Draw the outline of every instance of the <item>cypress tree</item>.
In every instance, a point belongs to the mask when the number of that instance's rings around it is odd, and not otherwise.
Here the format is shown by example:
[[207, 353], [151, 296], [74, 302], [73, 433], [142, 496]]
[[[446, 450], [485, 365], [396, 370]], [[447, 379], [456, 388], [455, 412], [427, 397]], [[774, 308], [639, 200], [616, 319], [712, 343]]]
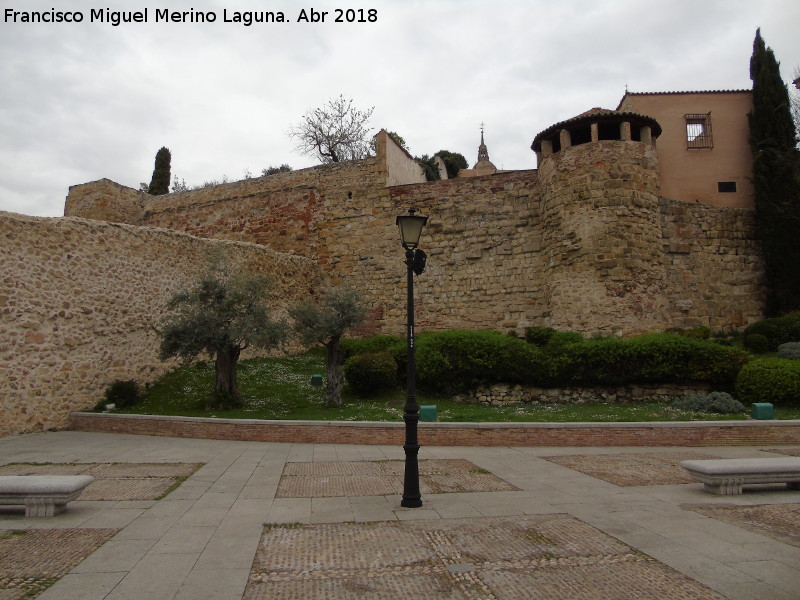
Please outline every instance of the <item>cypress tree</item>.
[[161, 195], [169, 193], [171, 162], [171, 154], [168, 148], [163, 147], [156, 153], [154, 169], [150, 183], [148, 187], [148, 193], [152, 195]]
[[779, 65], [771, 49], [766, 46], [759, 29], [756, 33], [750, 65], [750, 76], [753, 83], [753, 109], [748, 115], [750, 130], [750, 144], [753, 155], [753, 177], [757, 225], [762, 243], [768, 292], [765, 312], [769, 317], [800, 308], [800, 239], [797, 234], [800, 229], [800, 176], [795, 147], [795, 131], [791, 115], [788, 91], [780, 76]]

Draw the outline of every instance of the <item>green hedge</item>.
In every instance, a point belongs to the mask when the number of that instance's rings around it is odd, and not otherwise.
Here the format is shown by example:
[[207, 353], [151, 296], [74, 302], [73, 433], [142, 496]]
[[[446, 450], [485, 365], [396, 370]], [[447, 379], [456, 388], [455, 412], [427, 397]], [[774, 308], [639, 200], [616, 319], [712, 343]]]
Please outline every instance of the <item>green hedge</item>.
[[[518, 383], [543, 387], [618, 385], [637, 383], [710, 383], [721, 388], [732, 388], [739, 370], [750, 358], [745, 351], [704, 340], [673, 334], [652, 334], [629, 339], [606, 339], [584, 340], [579, 334], [571, 332], [541, 332], [547, 335], [530, 335], [531, 343], [494, 331], [453, 330], [439, 333], [425, 333], [416, 337], [417, 376], [420, 387], [447, 393], [466, 391], [481, 385], [497, 383]], [[406, 349], [404, 340], [382, 336], [365, 340], [360, 347], [384, 349], [392, 354], [401, 374], [406, 370]]]
[[[768, 351], [775, 351], [780, 344], [791, 342], [800, 342], [800, 311], [795, 311], [787, 314], [780, 317], [765, 319], [749, 326], [745, 329], [744, 334], [745, 344], [751, 348], [750, 340], [759, 338], [749, 338], [754, 334], [762, 335], [767, 338], [769, 344]], [[752, 349], [757, 352], [762, 352], [757, 348], [753, 347]]]
[[416, 356], [418, 381], [419, 385], [434, 390], [445, 392], [457, 392], [475, 388], [480, 385], [500, 382], [513, 383], [535, 383], [542, 379], [542, 369], [546, 368], [547, 362], [540, 349], [519, 339], [494, 331], [452, 330], [440, 333], [424, 335], [417, 338]]
[[391, 335], [378, 335], [365, 338], [344, 338], [341, 343], [345, 360], [353, 356], [369, 352], [389, 351], [393, 353], [398, 349], [405, 351], [407, 341], [399, 336]]
[[398, 382], [397, 365], [392, 355], [385, 351], [362, 353], [351, 357], [345, 361], [343, 368], [347, 382], [354, 393], [361, 396], [366, 396], [380, 393], [397, 386]]
[[793, 407], [800, 407], [800, 361], [780, 358], [763, 358], [751, 361], [742, 368], [736, 381], [736, 390], [738, 399], [745, 404], [760, 402], [769, 402], [776, 406]]
[[629, 339], [610, 339], [590, 340], [566, 346], [562, 349], [561, 363], [558, 367], [556, 378], [558, 384], [601, 385], [621, 385], [629, 383], [663, 383], [706, 382], [715, 384], [732, 385], [740, 369], [748, 361], [748, 355], [743, 351], [704, 340], [691, 338], [675, 334], [649, 334]]

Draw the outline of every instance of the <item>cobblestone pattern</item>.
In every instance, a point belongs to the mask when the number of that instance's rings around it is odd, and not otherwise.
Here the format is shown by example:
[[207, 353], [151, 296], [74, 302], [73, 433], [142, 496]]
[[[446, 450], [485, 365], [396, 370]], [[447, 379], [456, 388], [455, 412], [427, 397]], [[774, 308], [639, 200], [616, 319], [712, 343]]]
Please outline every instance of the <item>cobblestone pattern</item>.
[[627, 454], [541, 457], [546, 460], [620, 486], [675, 485], [695, 482], [692, 478], [679, 464], [683, 460], [715, 459], [717, 456], [696, 452], [674, 452], [670, 453], [643, 453]]
[[0, 475], [70, 475], [85, 474], [95, 477], [95, 481], [88, 486], [77, 500], [87, 501], [101, 500], [105, 501], [126, 500], [155, 500], [162, 497], [183, 478], [188, 477], [202, 465], [193, 463], [70, 463], [54, 464], [12, 464], [0, 466]]
[[[392, 495], [403, 493], [404, 461], [358, 461], [346, 462], [332, 461], [328, 462], [303, 462], [286, 464], [276, 494], [280, 498], [305, 498]], [[468, 492], [510, 491], [519, 489], [507, 482], [481, 469], [469, 461], [458, 459], [421, 459], [419, 463], [421, 494]]]
[[673, 598], [691, 600], [724, 600], [719, 594], [567, 514], [526, 517], [290, 526], [267, 526], [261, 539], [243, 600], [319, 598], [334, 599], [366, 598], [388, 600], [414, 598], [458, 600], [500, 600], [528, 598], [566, 599], [629, 598]]
[[0, 530], [0, 600], [15, 600], [34, 597], [68, 572], [117, 533], [119, 529], [32, 529], [23, 531], [13, 530]]
[[701, 505], [684, 507], [707, 516], [760, 534], [764, 534], [777, 540], [800, 548], [800, 504], [777, 504], [775, 505], [753, 505], [749, 506], [731, 505]]

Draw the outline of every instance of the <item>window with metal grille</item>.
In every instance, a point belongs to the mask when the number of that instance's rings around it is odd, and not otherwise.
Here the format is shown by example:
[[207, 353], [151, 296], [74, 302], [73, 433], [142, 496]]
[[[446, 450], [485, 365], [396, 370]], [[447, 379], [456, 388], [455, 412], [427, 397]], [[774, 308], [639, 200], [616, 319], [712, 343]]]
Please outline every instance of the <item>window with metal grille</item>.
[[737, 187], [736, 182], [732, 181], [722, 181], [718, 183], [718, 193], [734, 193], [737, 191]]
[[687, 141], [687, 148], [713, 148], [713, 143], [710, 112], [707, 114], [686, 114], [685, 117]]

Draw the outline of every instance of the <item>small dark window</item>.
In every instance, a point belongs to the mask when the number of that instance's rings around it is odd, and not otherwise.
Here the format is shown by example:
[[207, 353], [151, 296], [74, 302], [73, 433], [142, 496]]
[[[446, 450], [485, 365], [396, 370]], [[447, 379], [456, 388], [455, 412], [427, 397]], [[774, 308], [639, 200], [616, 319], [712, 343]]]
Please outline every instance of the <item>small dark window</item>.
[[735, 193], [737, 190], [736, 182], [730, 181], [723, 181], [718, 183], [718, 193]]

